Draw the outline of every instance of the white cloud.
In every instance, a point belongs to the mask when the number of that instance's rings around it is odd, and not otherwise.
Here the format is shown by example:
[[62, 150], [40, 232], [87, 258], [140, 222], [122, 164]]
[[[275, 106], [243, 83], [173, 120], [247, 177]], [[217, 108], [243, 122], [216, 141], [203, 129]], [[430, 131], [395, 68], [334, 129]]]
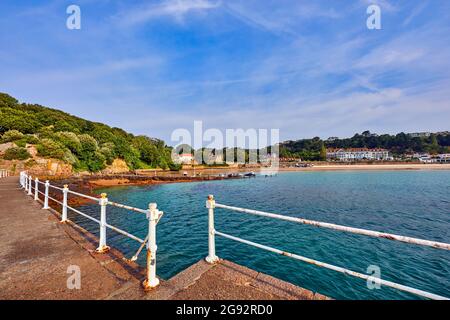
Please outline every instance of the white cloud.
[[152, 4], [122, 14], [119, 18], [121, 24], [127, 26], [144, 23], [156, 18], [167, 16], [171, 17], [180, 22], [183, 20], [184, 16], [192, 12], [198, 12], [216, 9], [222, 5], [220, 0], [213, 1], [209, 0], [166, 0], [158, 4]]

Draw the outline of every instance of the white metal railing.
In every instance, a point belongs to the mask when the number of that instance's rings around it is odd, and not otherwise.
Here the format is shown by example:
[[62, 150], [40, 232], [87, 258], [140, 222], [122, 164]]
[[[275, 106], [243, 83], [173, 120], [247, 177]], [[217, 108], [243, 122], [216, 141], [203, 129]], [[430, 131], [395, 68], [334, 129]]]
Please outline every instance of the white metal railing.
[[[62, 206], [61, 217], [61, 223], [66, 223], [69, 221], [67, 217], [68, 209], [98, 224], [99, 226], [99, 243], [96, 253], [104, 253], [108, 252], [110, 248], [107, 244], [106, 229], [108, 228], [131, 239], [140, 243], [139, 249], [130, 260], [136, 261], [144, 246], [147, 246], [147, 267], [146, 278], [143, 283], [144, 289], [148, 290], [154, 288], [159, 285], [159, 280], [156, 276], [156, 253], [157, 249], [156, 240], [156, 226], [164, 212], [157, 210], [157, 203], [150, 203], [149, 208], [145, 210], [109, 201], [106, 193], [101, 193], [101, 198], [97, 198], [70, 190], [66, 184], [63, 188], [51, 185], [49, 181], [41, 182], [36, 176], [34, 179], [26, 172], [21, 172], [19, 177], [20, 185], [29, 196], [33, 196], [35, 201], [40, 201], [39, 195], [43, 196], [43, 209], [49, 209], [49, 200], [50, 200]], [[129, 210], [138, 213], [145, 214], [148, 221], [148, 234], [144, 240], [130, 233], [107, 223], [107, 211], [106, 209], [108, 205]], [[100, 207], [100, 220], [78, 210], [68, 205], [68, 194], [87, 199], [98, 203]], [[62, 201], [57, 200], [49, 195], [50, 188], [54, 190], [62, 193]], [[43, 191], [40, 190], [39, 186], [43, 186]]]
[[230, 206], [216, 203], [213, 196], [209, 195], [205, 205], [208, 210], [209, 229], [208, 236], [209, 251], [206, 260], [209, 263], [216, 263], [219, 259], [216, 254], [215, 247], [215, 235], [275, 253], [321, 267], [336, 271], [344, 274], [363, 279], [372, 281], [377, 284], [383, 285], [430, 299], [441, 300], [449, 300], [449, 298], [385, 280], [326, 263], [264, 245], [253, 242], [215, 230], [214, 223], [214, 209], [218, 208], [281, 220], [341, 231], [357, 234], [420, 245], [445, 250], [450, 250], [450, 244], [408, 237], [362, 229], [349, 227], [328, 223], [286, 216], [277, 214], [254, 210]]
[[5, 169], [0, 169], [0, 178], [4, 178], [10, 176], [10, 171]]

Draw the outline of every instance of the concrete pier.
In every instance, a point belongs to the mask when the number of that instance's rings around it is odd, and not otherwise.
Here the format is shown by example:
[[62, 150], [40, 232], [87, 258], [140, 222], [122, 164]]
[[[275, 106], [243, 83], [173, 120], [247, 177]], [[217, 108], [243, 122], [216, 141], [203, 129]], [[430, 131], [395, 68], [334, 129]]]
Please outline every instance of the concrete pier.
[[[162, 280], [160, 286], [148, 293], [143, 290], [141, 284], [145, 276], [145, 270], [137, 264], [124, 260], [122, 253], [112, 248], [108, 253], [100, 254], [95, 252], [99, 240], [82, 228], [71, 223], [61, 224], [55, 210], [42, 210], [42, 205], [20, 189], [17, 176], [0, 179], [0, 299], [184, 299], [228, 299], [247, 300], [270, 299], [327, 299], [326, 297], [228, 261], [221, 261], [213, 266], [201, 260], [167, 281]], [[71, 287], [68, 283], [73, 275], [73, 266], [80, 268], [80, 289]]]

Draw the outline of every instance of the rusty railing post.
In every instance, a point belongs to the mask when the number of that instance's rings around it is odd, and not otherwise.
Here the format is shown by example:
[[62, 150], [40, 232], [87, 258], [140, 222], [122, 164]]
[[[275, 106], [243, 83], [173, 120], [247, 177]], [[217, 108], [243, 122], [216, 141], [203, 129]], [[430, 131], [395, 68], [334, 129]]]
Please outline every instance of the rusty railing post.
[[149, 221], [148, 239], [147, 248], [147, 277], [143, 284], [144, 290], [151, 290], [159, 285], [159, 280], [156, 276], [156, 254], [157, 250], [156, 239], [156, 224], [159, 218], [163, 213], [157, 210], [157, 203], [150, 203], [149, 208], [147, 213], [147, 217]]
[[206, 203], [206, 207], [208, 210], [208, 255], [205, 260], [209, 263], [212, 264], [216, 263], [219, 259], [216, 255], [215, 250], [215, 236], [214, 219], [214, 215], [215, 201], [213, 195], [209, 195], [207, 200]]
[[107, 225], [106, 218], [106, 207], [108, 202], [107, 195], [106, 193], [101, 193], [101, 198], [99, 202], [101, 210], [100, 215], [100, 231], [99, 246], [96, 250], [97, 253], [104, 253], [108, 252], [110, 248], [106, 245], [106, 223]]

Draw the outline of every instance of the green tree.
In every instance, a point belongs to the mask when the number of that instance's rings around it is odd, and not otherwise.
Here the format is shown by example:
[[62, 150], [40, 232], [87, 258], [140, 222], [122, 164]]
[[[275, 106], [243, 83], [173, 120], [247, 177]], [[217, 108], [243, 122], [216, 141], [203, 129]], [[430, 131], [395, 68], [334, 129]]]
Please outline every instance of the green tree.
[[44, 157], [48, 157], [58, 159], [63, 159], [63, 158], [65, 154], [68, 149], [64, 147], [65, 146], [53, 140], [45, 138], [46, 139], [42, 139], [36, 147], [39, 155]]
[[327, 157], [327, 153], [326, 148], [324, 143], [322, 141], [321, 145], [320, 156], [320, 160], [322, 161], [326, 161]]

